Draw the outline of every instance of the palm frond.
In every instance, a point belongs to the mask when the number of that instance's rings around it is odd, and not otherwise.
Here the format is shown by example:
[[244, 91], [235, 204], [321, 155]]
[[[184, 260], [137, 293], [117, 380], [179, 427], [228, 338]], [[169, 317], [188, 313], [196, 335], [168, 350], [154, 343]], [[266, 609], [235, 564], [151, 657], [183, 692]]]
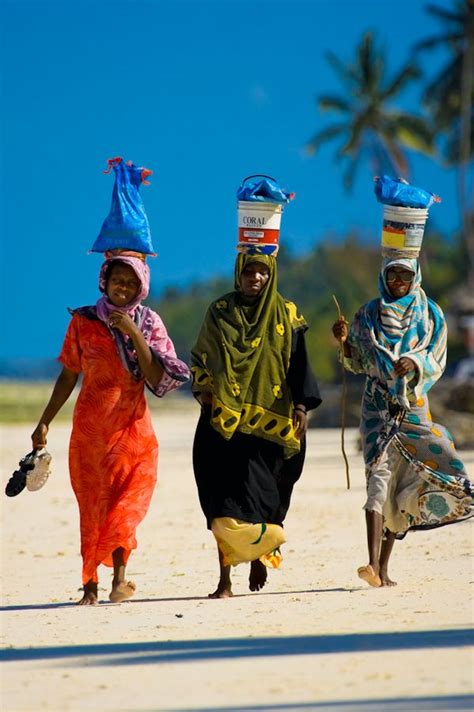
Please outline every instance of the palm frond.
[[333, 52], [329, 51], [325, 54], [326, 59], [331, 66], [345, 85], [351, 88], [353, 84], [358, 82], [358, 77], [352, 65], [345, 66], [341, 60]]
[[467, 3], [465, 3], [466, 7], [466, 11], [462, 6], [464, 3], [458, 3], [459, 11], [457, 12], [453, 12], [446, 9], [430, 3], [426, 7], [425, 9], [427, 13], [440, 19], [445, 21], [463, 24], [464, 20], [464, 14], [468, 12]]
[[382, 93], [381, 96], [384, 99], [392, 98], [397, 94], [410, 82], [421, 77], [421, 70], [414, 64], [409, 64], [403, 68], [399, 72]]
[[345, 144], [341, 146], [338, 152], [338, 157], [349, 156], [359, 149], [365, 127], [364, 124], [364, 117], [359, 116], [354, 122], [353, 125], [348, 127], [349, 133], [349, 137]]
[[317, 98], [318, 105], [320, 110], [327, 111], [325, 110], [336, 111], [342, 113], [349, 111], [351, 107], [350, 103], [346, 100], [340, 97], [332, 95], [323, 95]]
[[464, 38], [464, 34], [459, 32], [452, 32], [434, 36], [422, 40], [414, 45], [414, 52], [432, 49], [438, 47], [438, 46], [443, 48], [450, 44], [452, 45], [461, 44]]
[[310, 155], [314, 155], [321, 145], [326, 142], [331, 140], [346, 130], [346, 124], [336, 124], [323, 129], [315, 134], [306, 145], [306, 152]]
[[423, 100], [436, 96], [441, 97], [450, 91], [452, 87], [457, 87], [458, 91], [460, 87], [462, 68], [462, 59], [458, 56], [456, 56], [447, 64], [443, 68], [430, 82], [426, 87], [423, 93]]
[[376, 88], [383, 76], [385, 66], [385, 62], [383, 54], [381, 50], [377, 50], [373, 38], [373, 34], [370, 32], [365, 33], [359, 46], [357, 55], [358, 59], [359, 81], [360, 86], [366, 88], [371, 92]]

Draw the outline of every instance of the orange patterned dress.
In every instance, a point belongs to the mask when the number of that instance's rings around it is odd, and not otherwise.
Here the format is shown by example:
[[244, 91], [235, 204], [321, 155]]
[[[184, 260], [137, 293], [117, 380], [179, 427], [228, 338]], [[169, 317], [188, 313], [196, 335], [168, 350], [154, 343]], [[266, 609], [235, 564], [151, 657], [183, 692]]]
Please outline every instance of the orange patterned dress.
[[75, 314], [70, 323], [59, 359], [63, 366], [77, 373], [83, 372], [83, 383], [75, 406], [69, 456], [70, 478], [80, 509], [81, 554], [83, 561], [82, 583], [97, 582], [97, 567], [101, 564], [112, 566], [112, 552], [118, 548], [123, 547], [125, 563], [137, 544], [135, 531], [148, 509], [157, 478], [158, 446], [144, 392], [144, 379], [136, 380], [122, 363], [112, 335], [103, 322]]

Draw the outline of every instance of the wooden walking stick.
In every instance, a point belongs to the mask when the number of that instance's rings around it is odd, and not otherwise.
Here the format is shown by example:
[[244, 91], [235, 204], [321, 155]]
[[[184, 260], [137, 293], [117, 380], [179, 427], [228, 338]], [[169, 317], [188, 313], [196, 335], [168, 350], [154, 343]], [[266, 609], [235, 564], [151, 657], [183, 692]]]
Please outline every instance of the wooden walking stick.
[[[340, 350], [342, 374], [341, 414], [341, 447], [346, 469], [346, 475], [347, 489], [350, 489], [350, 483], [349, 464], [345, 449], [345, 424], [346, 418], [347, 396], [347, 387], [346, 374], [344, 364], [344, 346], [342, 341], [340, 341]], [[344, 319], [337, 299], [335, 295], [332, 295], [338, 311], [339, 319]]]

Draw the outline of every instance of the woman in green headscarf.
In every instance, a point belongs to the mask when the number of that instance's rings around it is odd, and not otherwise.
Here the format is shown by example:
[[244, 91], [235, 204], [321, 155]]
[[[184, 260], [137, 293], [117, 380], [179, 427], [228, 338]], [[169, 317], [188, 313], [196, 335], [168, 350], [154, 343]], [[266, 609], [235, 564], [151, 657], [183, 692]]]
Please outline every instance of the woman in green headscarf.
[[231, 596], [230, 566], [251, 561], [250, 590], [260, 590], [266, 583], [266, 566], [278, 567], [281, 561], [280, 546], [285, 540], [282, 524], [288, 509], [293, 486], [300, 476], [304, 464], [307, 411], [321, 404], [318, 388], [308, 362], [304, 338], [307, 325], [294, 304], [284, 299], [277, 291], [276, 261], [274, 256], [239, 254], [236, 261], [234, 291], [223, 296], [210, 305], [192, 354], [193, 391], [202, 406], [193, 448], [193, 464], [202, 510], [218, 544], [220, 577], [216, 591], [209, 597], [222, 598]]

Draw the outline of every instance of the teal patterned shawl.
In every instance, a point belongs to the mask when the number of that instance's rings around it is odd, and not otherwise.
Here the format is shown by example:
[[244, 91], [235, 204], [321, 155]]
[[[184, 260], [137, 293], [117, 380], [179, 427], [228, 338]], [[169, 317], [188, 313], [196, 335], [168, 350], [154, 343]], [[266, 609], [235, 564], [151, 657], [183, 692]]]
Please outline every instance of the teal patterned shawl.
[[[387, 386], [390, 396], [404, 408], [409, 409], [409, 395], [414, 395], [410, 400], [415, 400], [428, 391], [443, 373], [446, 362], [446, 324], [444, 316], [439, 306], [427, 297], [421, 286], [421, 272], [417, 259], [400, 259], [392, 260], [384, 258], [379, 278], [380, 298], [371, 301], [359, 310], [350, 331], [349, 342], [355, 352], [353, 361], [360, 361], [361, 368], [350, 369], [369, 372], [375, 368], [377, 375]], [[395, 265], [402, 266], [412, 271], [415, 275], [409, 291], [404, 297], [396, 298], [391, 296], [386, 280], [386, 270]], [[401, 377], [394, 375], [394, 364], [403, 356], [410, 358], [415, 364], [415, 371]]]

